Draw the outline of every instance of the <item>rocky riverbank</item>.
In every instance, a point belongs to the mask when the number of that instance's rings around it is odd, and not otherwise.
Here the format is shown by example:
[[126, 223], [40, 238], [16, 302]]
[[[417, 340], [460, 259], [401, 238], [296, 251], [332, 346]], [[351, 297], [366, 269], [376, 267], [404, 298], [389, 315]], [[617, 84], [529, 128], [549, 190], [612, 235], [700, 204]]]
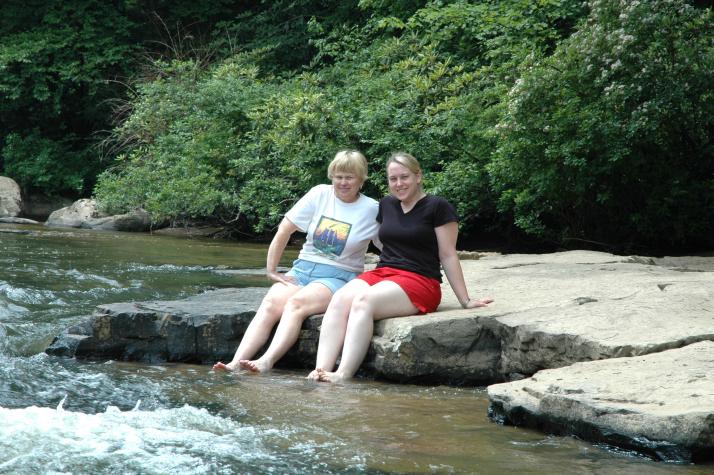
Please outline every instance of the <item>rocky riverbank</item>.
[[[438, 312], [424, 316], [391, 319], [377, 323], [371, 349], [363, 367], [364, 374], [397, 382], [478, 385], [502, 383], [489, 387], [493, 418], [506, 423], [525, 425], [634, 449], [664, 460], [710, 460], [714, 451], [714, 299], [714, 258], [641, 258], [582, 251], [535, 255], [493, 255], [461, 261], [473, 296], [492, 296], [497, 301], [486, 309], [461, 310], [451, 290], [444, 283], [444, 299]], [[56, 338], [47, 351], [58, 355], [154, 362], [169, 361], [209, 363], [230, 358], [265, 289], [223, 289], [172, 302], [142, 302], [99, 306], [95, 314]], [[313, 365], [320, 320], [319, 316], [308, 318], [299, 341], [282, 364], [307, 369]], [[587, 410], [610, 417], [587, 418], [585, 409], [565, 414], [562, 407], [588, 407], [583, 395], [599, 402]], [[663, 421], [681, 421], [669, 432], [651, 429]], [[661, 394], [657, 402], [641, 403], [633, 394]], [[597, 406], [603, 399], [628, 405], [626, 410], [616, 404], [606, 410]], [[541, 383], [552, 370], [563, 384]], [[652, 365], [649, 380], [639, 377], [647, 364]], [[646, 382], [655, 381], [667, 391], [655, 392]], [[690, 372], [682, 371], [681, 364], [689, 359]], [[687, 374], [687, 378], [668, 378], [667, 374]], [[693, 350], [699, 357], [681, 356]], [[598, 364], [613, 364], [604, 372]], [[584, 377], [568, 376], [569, 369]]]

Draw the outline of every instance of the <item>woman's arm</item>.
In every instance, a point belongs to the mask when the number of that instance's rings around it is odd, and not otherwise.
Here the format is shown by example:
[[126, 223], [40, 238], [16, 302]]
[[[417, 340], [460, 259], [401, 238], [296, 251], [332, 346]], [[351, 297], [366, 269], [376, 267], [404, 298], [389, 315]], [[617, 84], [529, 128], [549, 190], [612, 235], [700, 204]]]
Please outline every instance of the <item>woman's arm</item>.
[[289, 241], [291, 235], [299, 228], [287, 218], [283, 218], [269, 246], [266, 262], [266, 272], [269, 279], [276, 282], [289, 283], [293, 284], [296, 282], [292, 278], [279, 273], [276, 270], [281, 257]]
[[456, 243], [458, 235], [458, 223], [453, 221], [435, 228], [439, 251], [439, 258], [449, 283], [459, 302], [463, 308], [473, 308], [486, 306], [494, 300], [489, 298], [475, 299], [470, 299], [466, 285], [462, 268], [456, 250]]

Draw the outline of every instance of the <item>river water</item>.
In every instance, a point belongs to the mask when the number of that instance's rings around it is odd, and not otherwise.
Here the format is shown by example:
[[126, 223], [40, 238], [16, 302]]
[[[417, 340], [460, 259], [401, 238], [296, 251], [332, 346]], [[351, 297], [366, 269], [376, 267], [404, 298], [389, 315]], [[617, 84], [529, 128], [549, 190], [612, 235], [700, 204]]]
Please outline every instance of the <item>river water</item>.
[[[179, 298], [220, 287], [266, 285], [264, 278], [226, 271], [263, 268], [266, 246], [152, 235], [102, 232], [0, 224], [0, 474], [79, 474], [90, 473], [153, 474], [362, 474], [402, 473], [553, 474], [712, 474], [713, 467], [659, 463], [566, 437], [557, 437], [491, 423], [486, 416], [488, 403], [484, 388], [425, 387], [366, 381], [334, 386], [305, 381], [305, 372], [278, 371], [262, 376], [215, 373], [207, 366], [84, 361], [47, 356], [43, 351], [55, 335], [90, 314], [96, 305], [113, 302]], [[288, 264], [296, 252], [289, 251], [283, 264]]]

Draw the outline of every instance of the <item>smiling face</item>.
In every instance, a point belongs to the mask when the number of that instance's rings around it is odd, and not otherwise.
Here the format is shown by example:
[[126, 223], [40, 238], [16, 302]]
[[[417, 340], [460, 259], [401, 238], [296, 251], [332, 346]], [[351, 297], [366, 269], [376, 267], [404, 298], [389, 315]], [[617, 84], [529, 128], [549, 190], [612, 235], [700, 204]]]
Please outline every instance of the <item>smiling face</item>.
[[389, 189], [392, 195], [402, 202], [409, 203], [418, 199], [422, 193], [420, 185], [422, 177], [420, 172], [414, 173], [406, 167], [396, 162], [390, 162], [387, 168], [387, 174]]
[[358, 198], [363, 181], [355, 174], [342, 171], [337, 171], [332, 175], [331, 179], [335, 194], [341, 201], [349, 203], [356, 201]]

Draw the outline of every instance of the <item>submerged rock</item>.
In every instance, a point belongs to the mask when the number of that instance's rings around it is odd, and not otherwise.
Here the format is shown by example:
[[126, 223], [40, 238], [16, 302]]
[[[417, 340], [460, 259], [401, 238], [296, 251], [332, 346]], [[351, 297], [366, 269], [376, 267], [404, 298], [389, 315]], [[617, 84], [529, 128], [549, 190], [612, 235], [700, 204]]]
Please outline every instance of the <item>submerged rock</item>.
[[488, 386], [489, 415], [500, 422], [533, 428], [559, 434], [571, 434], [592, 442], [605, 443], [647, 454], [659, 460], [682, 462], [702, 462], [714, 459], [714, 342], [707, 341], [645, 356], [609, 359], [603, 361], [580, 363], [558, 369], [544, 370], [525, 380]]
[[42, 224], [34, 220], [26, 218], [8, 217], [0, 217], [0, 223], [17, 224], [32, 224], [30, 225], [38, 224]]

